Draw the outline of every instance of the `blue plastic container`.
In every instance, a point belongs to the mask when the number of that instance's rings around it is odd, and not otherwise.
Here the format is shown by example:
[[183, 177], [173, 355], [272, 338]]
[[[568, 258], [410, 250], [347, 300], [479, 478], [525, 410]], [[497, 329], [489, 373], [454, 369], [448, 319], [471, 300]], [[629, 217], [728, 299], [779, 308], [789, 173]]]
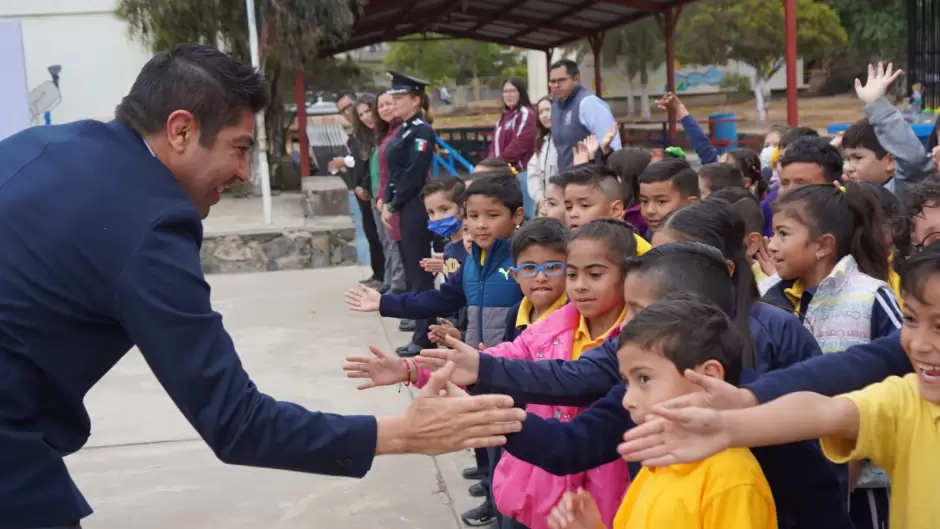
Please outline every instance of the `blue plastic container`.
[[738, 127], [735, 113], [716, 113], [708, 116], [710, 127], [713, 133], [713, 139], [716, 149], [720, 154], [730, 149], [737, 148], [738, 144]]

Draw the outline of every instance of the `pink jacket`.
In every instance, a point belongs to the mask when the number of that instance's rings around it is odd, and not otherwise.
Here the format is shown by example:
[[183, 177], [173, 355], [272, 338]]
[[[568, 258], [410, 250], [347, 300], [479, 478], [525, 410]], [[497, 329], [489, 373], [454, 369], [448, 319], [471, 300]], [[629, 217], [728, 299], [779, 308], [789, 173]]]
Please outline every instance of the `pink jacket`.
[[[625, 461], [619, 460], [583, 473], [559, 477], [518, 459], [504, 451], [492, 479], [493, 492], [498, 512], [517, 520], [531, 529], [549, 529], [546, 520], [551, 510], [560, 500], [564, 492], [582, 487], [592, 494], [598, 505], [606, 526], [610, 527], [629, 483], [628, 470]], [[570, 360], [575, 333], [578, 327], [580, 315], [572, 303], [556, 310], [541, 322], [526, 329], [514, 342], [501, 344], [485, 351], [494, 356], [533, 360]], [[580, 407], [536, 405], [527, 405], [527, 412], [546, 418], [556, 418], [563, 422], [569, 421], [584, 409]], [[611, 336], [619, 334], [618, 329]]]
[[489, 148], [489, 157], [495, 157], [503, 160], [519, 171], [526, 171], [527, 165], [530, 159], [537, 150], [537, 131], [536, 122], [537, 116], [532, 108], [520, 105], [519, 107], [505, 111], [497, 122], [493, 138]]

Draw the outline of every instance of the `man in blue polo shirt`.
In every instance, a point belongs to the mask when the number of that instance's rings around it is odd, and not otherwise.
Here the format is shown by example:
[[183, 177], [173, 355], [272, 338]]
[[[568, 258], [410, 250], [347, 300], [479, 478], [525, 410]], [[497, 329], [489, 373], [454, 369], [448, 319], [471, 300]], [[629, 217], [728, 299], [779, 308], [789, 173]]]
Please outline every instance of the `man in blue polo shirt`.
[[[584, 88], [580, 80], [580, 70], [574, 61], [565, 59], [552, 63], [549, 74], [549, 81], [553, 100], [551, 117], [552, 137], [558, 156], [558, 169], [563, 170], [572, 166], [574, 161], [573, 150], [579, 142], [593, 134], [600, 140], [609, 132], [616, 122], [608, 105], [601, 98]], [[621, 141], [618, 133], [610, 144], [611, 151], [621, 149]]]
[[374, 455], [405, 452], [432, 454], [456, 450], [468, 443], [494, 445], [506, 441], [501, 435], [521, 429], [522, 410], [513, 410], [511, 398], [437, 397], [447, 383], [442, 377], [403, 414], [395, 417], [343, 416], [314, 412], [261, 394], [244, 371], [220, 315], [213, 311], [199, 256], [203, 219], [226, 187], [248, 177], [247, 155], [253, 143], [253, 114], [268, 104], [268, 86], [261, 74], [208, 46], [185, 44], [158, 55], [145, 66], [110, 123], [90, 121], [29, 129], [0, 142], [0, 529], [53, 528], [74, 529], [91, 510], [68, 474], [63, 457], [82, 448], [90, 433], [90, 420], [82, 402], [85, 394], [135, 345], [171, 398], [218, 457], [228, 463], [360, 478], [370, 469]]

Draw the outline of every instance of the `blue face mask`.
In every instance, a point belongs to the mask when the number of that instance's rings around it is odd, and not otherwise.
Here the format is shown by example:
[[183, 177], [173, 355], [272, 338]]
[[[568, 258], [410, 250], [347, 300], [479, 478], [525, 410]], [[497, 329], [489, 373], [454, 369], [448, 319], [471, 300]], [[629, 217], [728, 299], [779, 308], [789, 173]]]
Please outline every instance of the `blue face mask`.
[[440, 220], [428, 221], [428, 229], [434, 233], [444, 237], [449, 238], [461, 228], [461, 221], [454, 216], [450, 216]]

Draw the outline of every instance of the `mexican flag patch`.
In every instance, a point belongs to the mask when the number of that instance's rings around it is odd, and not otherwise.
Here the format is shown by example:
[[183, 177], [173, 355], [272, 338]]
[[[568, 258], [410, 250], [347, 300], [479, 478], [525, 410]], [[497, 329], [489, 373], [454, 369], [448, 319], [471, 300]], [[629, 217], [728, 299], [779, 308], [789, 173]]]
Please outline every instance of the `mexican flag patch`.
[[416, 139], [415, 142], [415, 150], [418, 152], [423, 152], [427, 151], [427, 141], [423, 139]]

